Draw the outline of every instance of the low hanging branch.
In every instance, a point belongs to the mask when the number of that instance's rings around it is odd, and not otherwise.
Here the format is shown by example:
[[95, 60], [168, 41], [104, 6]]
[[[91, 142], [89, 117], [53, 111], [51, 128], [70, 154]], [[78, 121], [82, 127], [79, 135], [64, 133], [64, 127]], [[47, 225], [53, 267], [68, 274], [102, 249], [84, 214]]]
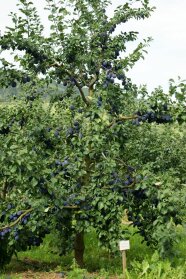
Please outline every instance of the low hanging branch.
[[19, 223], [22, 219], [24, 217], [29, 213], [34, 210], [32, 209], [27, 209], [29, 210], [25, 210], [17, 219], [18, 220], [16, 220], [12, 223], [9, 225], [5, 226], [1, 228], [0, 227], [0, 231], [2, 231], [9, 228], [13, 227]]
[[[18, 220], [16, 220], [9, 225], [3, 226], [5, 227], [0, 228], [0, 232], [6, 230], [4, 229], [8, 229], [17, 225], [26, 215], [34, 210], [33, 208], [26, 210], [16, 219]], [[73, 206], [73, 205], [71, 206], [63, 206], [64, 209], [72, 209], [76, 210], [81, 208], [77, 206]], [[52, 207], [48, 208], [49, 209]]]

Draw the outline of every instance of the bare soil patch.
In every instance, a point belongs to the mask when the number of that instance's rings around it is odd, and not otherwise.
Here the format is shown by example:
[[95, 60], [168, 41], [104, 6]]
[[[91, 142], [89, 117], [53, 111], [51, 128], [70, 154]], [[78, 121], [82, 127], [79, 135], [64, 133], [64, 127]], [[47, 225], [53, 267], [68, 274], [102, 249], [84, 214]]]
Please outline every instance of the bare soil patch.
[[18, 279], [55, 279], [64, 278], [66, 277], [61, 277], [60, 274], [59, 274], [52, 272], [37, 272], [30, 270], [29, 271], [23, 272], [16, 273], [18, 272], [12, 273], [10, 274], [5, 277], [5, 279], [17, 278]]

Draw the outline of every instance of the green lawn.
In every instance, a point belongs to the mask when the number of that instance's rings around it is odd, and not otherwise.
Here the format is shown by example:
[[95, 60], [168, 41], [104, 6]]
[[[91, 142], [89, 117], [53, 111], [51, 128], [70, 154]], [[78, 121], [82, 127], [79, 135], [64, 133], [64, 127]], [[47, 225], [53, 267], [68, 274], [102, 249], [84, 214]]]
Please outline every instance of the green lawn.
[[[47, 236], [43, 244], [38, 248], [33, 248], [32, 250], [25, 252], [18, 253], [18, 259], [14, 258], [9, 266], [7, 266], [5, 274], [11, 274], [11, 278], [4, 275], [4, 277], [0, 277], [0, 279], [23, 279], [27, 277], [20, 277], [23, 272], [27, 272], [28, 269], [34, 274], [38, 272], [46, 272], [45, 278], [55, 278], [53, 277], [48, 277], [51, 271], [55, 274], [60, 273], [61, 278], [87, 279], [90, 278], [99, 279], [123, 278], [122, 271], [122, 262], [120, 253], [113, 255], [109, 254], [107, 250], [99, 247], [95, 233], [93, 232], [86, 235], [85, 267], [85, 269], [83, 270], [78, 269], [74, 262], [73, 254], [69, 254], [68, 256], [60, 257], [56, 254], [51, 252], [51, 249], [55, 250], [54, 239], [54, 235]], [[136, 234], [132, 237], [130, 244], [131, 244], [131, 249], [127, 253], [127, 266], [128, 270], [126, 276], [127, 279], [135, 279], [139, 278], [152, 279], [186, 279], [186, 236], [184, 228], [180, 227], [177, 230], [181, 237], [180, 242], [174, 246], [174, 255], [169, 259], [161, 260], [156, 252], [144, 244], [146, 243], [141, 244], [141, 237]], [[65, 277], [62, 276], [66, 273]]]

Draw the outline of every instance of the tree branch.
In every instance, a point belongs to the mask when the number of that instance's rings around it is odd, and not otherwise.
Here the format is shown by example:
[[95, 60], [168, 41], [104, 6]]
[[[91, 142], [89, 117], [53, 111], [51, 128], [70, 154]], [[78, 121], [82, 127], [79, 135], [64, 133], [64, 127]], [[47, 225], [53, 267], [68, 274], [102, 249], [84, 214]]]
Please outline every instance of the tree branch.
[[80, 209], [80, 207], [76, 206], [63, 206], [63, 208], [68, 209]]
[[[88, 107], [89, 103], [86, 97], [85, 96], [83, 91], [82, 88], [77, 80], [72, 74], [72, 73], [65, 69], [62, 69], [63, 72], [67, 74], [71, 79], [72, 77], [74, 81], [76, 86], [78, 89], [83, 100], [86, 104]], [[59, 68], [63, 66], [63, 64], [58, 64], [57, 62], [48, 66], [53, 67], [57, 67]]]
[[[131, 184], [127, 186], [126, 184], [123, 188], [126, 189], [133, 188], [134, 185], [135, 187], [136, 181], [135, 179]], [[113, 188], [109, 186], [103, 186], [102, 189], [106, 189], [110, 190]]]
[[83, 91], [82, 88], [77, 80], [73, 77], [73, 78], [75, 82], [75, 84], [78, 89], [83, 100], [86, 104], [88, 107], [89, 103], [86, 97], [85, 96]]
[[[17, 220], [16, 220], [12, 223], [9, 225], [3, 226], [5, 227], [0, 228], [0, 232], [8, 228], [14, 227], [16, 225], [21, 221], [23, 217], [32, 211], [33, 211], [33, 208], [26, 210], [19, 216]], [[80, 207], [76, 206], [63, 206], [63, 208], [68, 209], [80, 209]]]
[[124, 121], [136, 119], [140, 116], [137, 115], [132, 115], [134, 116], [121, 116], [116, 119], [109, 124], [108, 128], [110, 128], [115, 124], [120, 121]]
[[88, 87], [89, 87], [89, 96], [92, 96], [93, 94], [93, 87], [97, 80], [98, 80], [99, 76], [100, 75], [96, 74], [91, 81]]
[[1, 228], [0, 227], [0, 231], [4, 231], [2, 230], [13, 227], [18, 223], [19, 223], [19, 220], [20, 222], [22, 218], [34, 209], [27, 209], [29, 210], [25, 210], [24, 213], [19, 216], [17, 220], [15, 220], [12, 224], [5, 226]]
[[2, 196], [3, 200], [5, 200], [7, 192], [8, 184], [7, 185], [7, 180], [5, 177], [3, 184], [3, 191]]

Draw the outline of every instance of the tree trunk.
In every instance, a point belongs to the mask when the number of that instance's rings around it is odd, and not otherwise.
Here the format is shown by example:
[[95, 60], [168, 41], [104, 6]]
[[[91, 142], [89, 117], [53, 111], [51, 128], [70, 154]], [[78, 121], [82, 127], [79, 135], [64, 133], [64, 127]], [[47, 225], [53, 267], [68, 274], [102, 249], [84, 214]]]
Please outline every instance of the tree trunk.
[[84, 232], [79, 232], [81, 233], [77, 233], [75, 237], [74, 249], [75, 253], [75, 259], [78, 265], [82, 268], [84, 264], [83, 257], [85, 248], [84, 241]]

